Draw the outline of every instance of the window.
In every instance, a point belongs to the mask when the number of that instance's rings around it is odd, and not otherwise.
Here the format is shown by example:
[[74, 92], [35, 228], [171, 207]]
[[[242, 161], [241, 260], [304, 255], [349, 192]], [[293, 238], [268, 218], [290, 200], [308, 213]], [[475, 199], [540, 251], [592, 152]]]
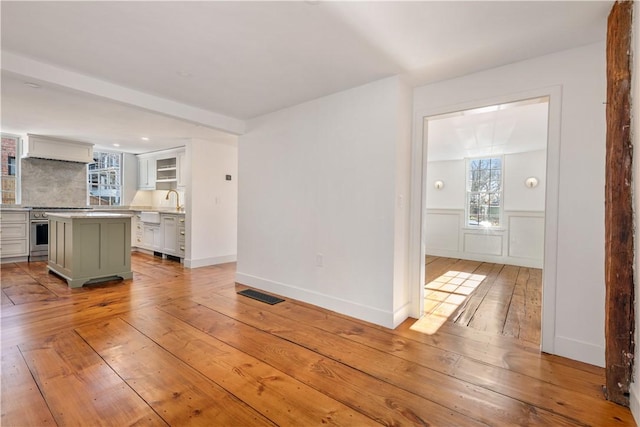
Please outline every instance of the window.
[[8, 156], [8, 175], [11, 176], [15, 176], [16, 174], [16, 157], [14, 156]]
[[467, 225], [472, 226], [494, 227], [500, 225], [502, 201], [502, 158], [478, 158], [467, 160]]
[[19, 143], [20, 137], [3, 134], [1, 141], [1, 175], [0, 179], [1, 183], [1, 204], [14, 204], [18, 203], [19, 172], [16, 160], [19, 155], [20, 146]]
[[122, 160], [122, 153], [99, 152], [95, 151], [93, 155], [94, 162], [88, 165], [88, 174], [89, 204], [101, 206], [104, 205], [121, 205], [122, 180], [121, 166]]

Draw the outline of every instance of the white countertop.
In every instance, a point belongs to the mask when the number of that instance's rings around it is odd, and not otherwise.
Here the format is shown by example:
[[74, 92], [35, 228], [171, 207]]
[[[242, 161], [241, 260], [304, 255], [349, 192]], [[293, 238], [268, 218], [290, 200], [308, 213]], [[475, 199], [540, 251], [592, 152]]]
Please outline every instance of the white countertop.
[[133, 214], [122, 213], [108, 212], [47, 212], [48, 217], [71, 218], [129, 218], [133, 216]]
[[[128, 212], [157, 212], [167, 214], [185, 215], [185, 209], [178, 210], [174, 208], [162, 207], [152, 208], [154, 207], [130, 206], [84, 206], [80, 208], [92, 211], [107, 212], [111, 211], [115, 213]], [[5, 211], [29, 211], [33, 209], [43, 209], [38, 207], [28, 207], [17, 205], [0, 205], [0, 210]]]

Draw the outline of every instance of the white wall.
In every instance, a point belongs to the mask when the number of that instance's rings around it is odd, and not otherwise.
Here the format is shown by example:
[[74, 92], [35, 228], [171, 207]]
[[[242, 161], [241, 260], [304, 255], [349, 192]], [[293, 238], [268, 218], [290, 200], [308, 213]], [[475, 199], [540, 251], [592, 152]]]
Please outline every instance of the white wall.
[[[546, 165], [546, 150], [539, 150], [525, 153], [511, 154], [505, 156], [504, 169], [504, 209], [507, 211], [545, 211]], [[535, 177], [538, 181], [537, 187], [533, 188], [529, 188], [525, 186], [525, 180], [530, 177]]]
[[395, 158], [395, 211], [394, 254], [393, 317], [392, 326], [397, 326], [411, 314], [412, 284], [410, 280], [409, 264], [410, 210], [409, 196], [411, 189], [411, 130], [412, 108], [412, 89], [399, 80], [398, 87], [396, 118], [398, 123]]
[[[606, 99], [605, 70], [605, 44], [600, 43], [557, 53], [418, 88], [414, 92], [414, 123], [421, 123], [423, 117], [467, 108], [473, 105], [485, 105], [550, 93], [561, 90], [561, 103], [557, 101], [558, 95], [552, 96], [550, 103], [550, 136], [559, 128], [559, 149], [549, 151], [548, 164], [550, 175], [557, 174], [557, 181], [547, 187], [547, 211], [546, 240], [555, 239], [557, 247], [545, 246], [545, 288], [543, 316], [543, 350], [601, 366], [604, 362], [604, 201], [605, 107], [603, 103]], [[421, 126], [414, 129], [414, 153], [421, 153]], [[549, 216], [549, 202], [557, 207], [557, 217]], [[414, 189], [411, 196], [420, 196], [420, 189]], [[412, 206], [412, 212], [420, 211], [419, 207]], [[412, 220], [413, 232], [418, 221]], [[555, 261], [552, 252], [557, 251]], [[553, 284], [556, 289], [548, 289]]]
[[406, 281], [406, 250], [408, 230], [407, 197], [409, 186], [410, 92], [398, 77], [393, 77], [325, 97], [252, 120], [245, 135], [239, 138], [240, 186], [237, 281], [261, 289], [297, 299], [386, 326], [392, 326], [406, 318], [411, 290]]
[[[544, 211], [545, 205], [546, 150], [537, 150], [523, 153], [504, 154], [503, 209], [509, 211]], [[464, 159], [428, 162], [426, 169], [426, 205], [428, 209], [464, 209], [466, 201], [466, 163]], [[528, 188], [524, 186], [525, 179], [532, 176], [539, 180], [538, 186], [534, 188]], [[434, 183], [437, 179], [444, 182], [444, 186], [441, 190], [434, 189]]]
[[[463, 158], [458, 160], [452, 160], [432, 162], [428, 162], [426, 166], [426, 205], [427, 209], [464, 209], [465, 203], [466, 184], [465, 161]], [[434, 188], [435, 181], [442, 181], [444, 185], [442, 189], [438, 190]]]
[[[216, 141], [210, 141], [193, 139], [186, 144], [185, 163], [188, 169], [186, 175], [186, 229], [186, 251], [184, 263], [186, 267], [192, 268], [235, 261], [237, 252], [238, 171], [238, 159], [237, 136], [228, 136]], [[225, 179], [226, 174], [232, 176], [231, 182]]]
[[131, 206], [137, 192], [138, 162], [136, 155], [129, 153], [123, 153], [123, 158], [122, 177], [123, 181], [122, 198], [122, 206]]

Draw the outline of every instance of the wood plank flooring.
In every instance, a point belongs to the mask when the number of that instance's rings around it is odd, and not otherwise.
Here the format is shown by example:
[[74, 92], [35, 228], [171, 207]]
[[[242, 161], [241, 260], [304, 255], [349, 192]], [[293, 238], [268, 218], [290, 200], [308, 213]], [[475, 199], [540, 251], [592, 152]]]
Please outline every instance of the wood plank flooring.
[[415, 327], [427, 333], [433, 333], [445, 324], [453, 324], [470, 328], [475, 331], [481, 331], [515, 338], [539, 347], [540, 339], [542, 284], [542, 270], [515, 266], [433, 256], [426, 256], [426, 275], [424, 316]]
[[[1, 426], [102, 425], [310, 426], [314, 425], [521, 426], [527, 425], [578, 426], [636, 425], [628, 409], [602, 399], [603, 369], [539, 352], [530, 342], [448, 322], [435, 333], [427, 334], [414, 329], [415, 319], [409, 319], [393, 331], [290, 299], [272, 306], [235, 294], [245, 286], [234, 283], [235, 263], [189, 270], [172, 261], [137, 253], [132, 256], [134, 278], [71, 289], [58, 277], [47, 272], [45, 263], [25, 263], [2, 265], [2, 291]], [[515, 281], [524, 287], [525, 276]]]

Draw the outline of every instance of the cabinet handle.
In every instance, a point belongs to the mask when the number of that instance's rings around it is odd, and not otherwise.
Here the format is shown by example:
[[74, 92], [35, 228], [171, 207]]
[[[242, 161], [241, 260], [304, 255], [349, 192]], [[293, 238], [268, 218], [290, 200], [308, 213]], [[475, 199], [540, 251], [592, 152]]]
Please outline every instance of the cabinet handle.
[[181, 230], [180, 235], [185, 235], [185, 233], [186, 232], [182, 231]]
[[183, 219], [182, 217], [180, 220], [181, 223], [184, 223], [185, 221], [184, 217]]
[[184, 246], [180, 246], [180, 250], [183, 251], [185, 250]]

